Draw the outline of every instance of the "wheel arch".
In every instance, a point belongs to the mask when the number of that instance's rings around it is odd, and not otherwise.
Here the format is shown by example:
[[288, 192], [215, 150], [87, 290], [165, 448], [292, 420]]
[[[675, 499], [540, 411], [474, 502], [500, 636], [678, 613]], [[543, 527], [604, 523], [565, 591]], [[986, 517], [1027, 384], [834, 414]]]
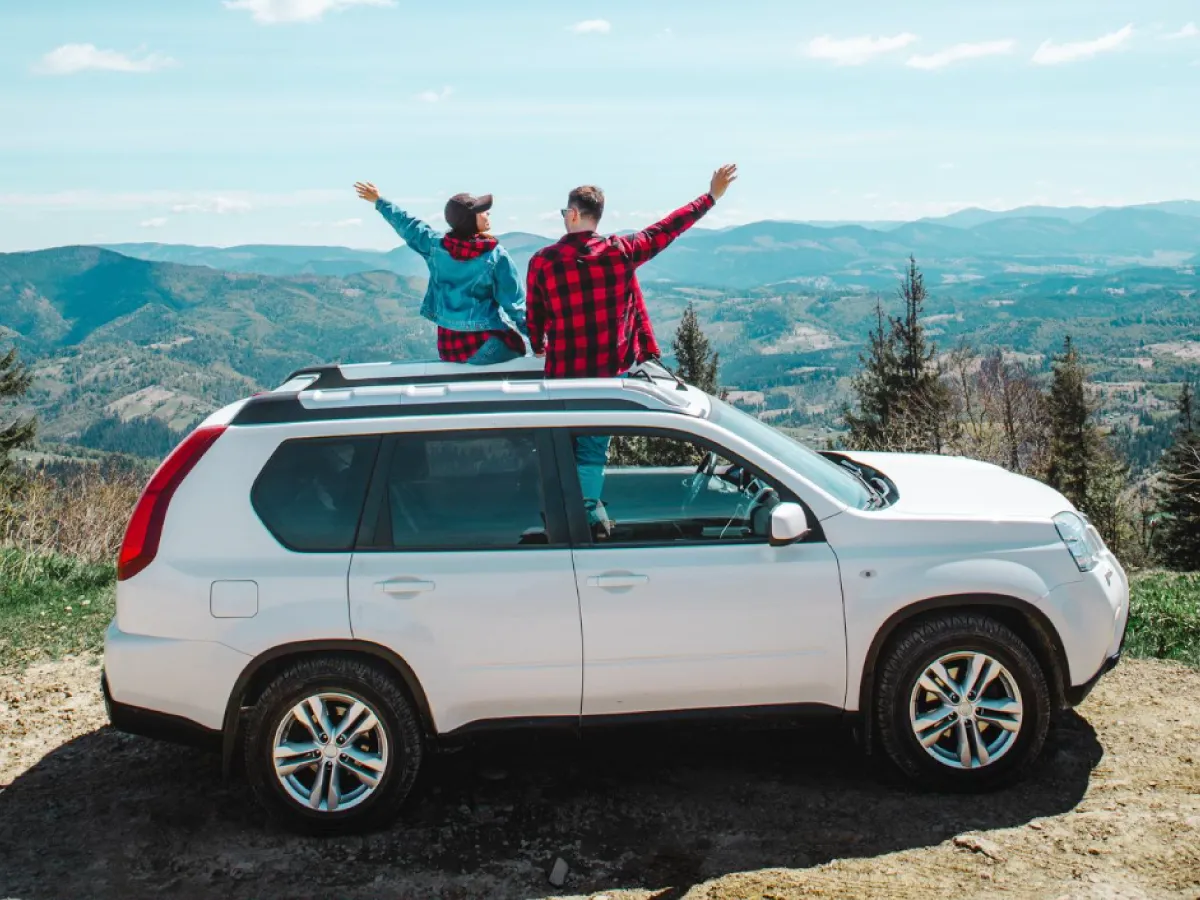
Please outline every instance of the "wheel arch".
[[1066, 652], [1060, 636], [1047, 616], [1028, 601], [1002, 594], [972, 593], [939, 596], [917, 601], [894, 612], [878, 630], [868, 650], [860, 676], [858, 718], [865, 750], [869, 753], [872, 747], [876, 676], [879, 661], [904, 627], [949, 611], [966, 610], [986, 614], [1010, 628], [1027, 644], [1046, 674], [1054, 709], [1061, 709], [1065, 702], [1066, 683], [1068, 668]]
[[378, 666], [385, 667], [391, 675], [397, 676], [399, 683], [416, 711], [426, 737], [435, 737], [436, 727], [427, 697], [415, 673], [406, 661], [388, 648], [368, 641], [344, 639], [292, 642], [272, 648], [256, 656], [243, 670], [236, 680], [227, 702], [222, 731], [222, 763], [224, 776], [230, 775], [236, 754], [238, 741], [242, 731], [242, 709], [253, 705], [276, 675], [290, 664], [317, 656], [355, 656], [367, 659]]

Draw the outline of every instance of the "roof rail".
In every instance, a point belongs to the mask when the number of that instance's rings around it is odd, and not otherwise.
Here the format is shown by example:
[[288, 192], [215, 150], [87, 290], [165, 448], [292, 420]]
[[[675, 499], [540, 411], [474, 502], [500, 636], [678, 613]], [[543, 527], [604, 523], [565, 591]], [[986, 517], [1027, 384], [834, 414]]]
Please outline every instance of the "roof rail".
[[[541, 380], [544, 376], [544, 361], [539, 357], [525, 356], [507, 362], [482, 366], [438, 361], [391, 362], [307, 367], [294, 371], [274, 393], [350, 388], [363, 386], [494, 381]], [[687, 386], [661, 363], [651, 360], [631, 368], [630, 375], [650, 381], [664, 377], [675, 382], [677, 390], [687, 390]]]
[[310, 420], [533, 411], [609, 411], [637, 409], [705, 416], [710, 408], [705, 393], [686, 385], [662, 366], [653, 362], [637, 366], [624, 378], [545, 379], [542, 360], [529, 357], [495, 365], [479, 366], [439, 362], [385, 363], [311, 367], [294, 371], [279, 388], [246, 401], [231, 424], [239, 425], [272, 424]]
[[[506, 362], [483, 366], [438, 361], [390, 362], [307, 367], [293, 372], [277, 390], [282, 392], [287, 386], [294, 390], [322, 390], [373, 385], [443, 383], [468, 381], [535, 380], [544, 377], [544, 362], [541, 358], [526, 356]], [[294, 386], [311, 376], [316, 376], [301, 386]]]

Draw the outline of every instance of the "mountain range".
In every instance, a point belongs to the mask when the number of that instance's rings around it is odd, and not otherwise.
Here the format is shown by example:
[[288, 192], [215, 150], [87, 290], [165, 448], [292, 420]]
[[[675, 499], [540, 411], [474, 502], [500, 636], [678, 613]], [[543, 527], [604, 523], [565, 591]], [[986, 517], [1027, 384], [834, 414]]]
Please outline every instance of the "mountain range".
[[[1117, 209], [1093, 212], [1078, 222], [1061, 216], [1001, 215], [978, 223], [911, 222], [892, 229], [765, 222], [717, 231], [694, 229], [642, 270], [651, 314], [664, 348], [687, 305], [692, 303], [721, 358], [722, 383], [741, 389], [779, 422], [827, 422], [845, 400], [845, 384], [882, 301], [885, 314], [896, 311], [895, 286], [909, 253], [916, 255], [931, 293], [925, 308], [928, 333], [944, 351], [967, 341], [976, 348], [1002, 347], [1041, 361], [1071, 333], [1101, 378], [1118, 390], [1144, 391], [1136, 385], [1169, 385], [1194, 374], [1200, 359], [1200, 281], [1194, 264], [1200, 249], [1200, 216], [1178, 210]], [[333, 247], [246, 246], [237, 249], [123, 244], [124, 254], [100, 247], [71, 247], [0, 255], [0, 334], [16, 344], [35, 375], [28, 401], [46, 440], [161, 456], [188, 426], [217, 406], [280, 382], [291, 370], [315, 363], [432, 357], [435, 331], [417, 312], [424, 287], [424, 263], [404, 246], [385, 253]], [[501, 238], [521, 265], [548, 238], [512, 233]]]
[[[1176, 266], [1191, 263], [1200, 252], [1200, 202], [1178, 201], [1135, 207], [1103, 209], [1031, 207], [1000, 213], [969, 209], [938, 220], [924, 220], [886, 227], [766, 221], [720, 230], [692, 229], [678, 240], [672, 250], [643, 267], [642, 281], [741, 289], [817, 279], [830, 286], [878, 288], [894, 282], [901, 260], [913, 253], [931, 278], [976, 279], [1011, 272], [1073, 271], [1090, 275], [1136, 265]], [[388, 271], [402, 276], [423, 277], [424, 261], [402, 245], [389, 251], [356, 250], [342, 247], [251, 245], [223, 248], [160, 244], [116, 244], [106, 248], [130, 257], [270, 275], [320, 275], [340, 277], [371, 271]], [[498, 236], [520, 266], [551, 238], [525, 233], [511, 233]]]

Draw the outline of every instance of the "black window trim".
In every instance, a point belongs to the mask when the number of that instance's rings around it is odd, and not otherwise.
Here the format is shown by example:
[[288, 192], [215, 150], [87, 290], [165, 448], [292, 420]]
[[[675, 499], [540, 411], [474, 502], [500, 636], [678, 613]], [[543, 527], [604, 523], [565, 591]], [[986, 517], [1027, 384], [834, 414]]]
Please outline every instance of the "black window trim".
[[[572, 549], [566, 509], [559, 471], [559, 466], [550, 428], [517, 426], [494, 428], [447, 429], [395, 432], [384, 435], [383, 445], [377, 455], [354, 552], [401, 554], [428, 553], [505, 553]], [[391, 531], [391, 513], [387, 482], [396, 446], [400, 440], [413, 437], [443, 440], [493, 438], [512, 435], [529, 436], [534, 439], [538, 455], [546, 517], [546, 529], [551, 543], [519, 545], [504, 547], [440, 546], [396, 548]]]
[[[358, 536], [362, 531], [364, 517], [372, 492], [384, 435], [376, 433], [363, 434], [317, 435], [289, 438], [280, 441], [257, 474], [250, 490], [250, 503], [257, 519], [270, 536], [281, 546], [290, 552], [307, 555], [320, 554], [324, 555], [349, 554], [355, 552]], [[368, 478], [362, 506], [348, 546], [343, 548], [312, 549], [296, 547], [285, 540], [268, 522], [263, 516], [256, 500], [259, 486], [271, 463], [286, 446], [303, 443], [328, 443], [351, 440], [365, 440], [374, 439], [373, 458], [369, 465]]]
[[585, 512], [572, 441], [572, 435], [629, 435], [666, 438], [690, 442], [716, 453], [728, 460], [750, 470], [777, 491], [781, 502], [795, 502], [803, 507], [812, 526], [810, 533], [799, 543], [825, 543], [824, 533], [810, 506], [777, 478], [764, 472], [761, 467], [707, 437], [676, 429], [657, 427], [613, 425], [580, 427], [555, 426], [554, 446], [558, 457], [558, 468], [562, 474], [564, 503], [570, 526], [572, 540], [576, 549], [661, 548], [679, 547], [766, 546], [769, 538], [755, 536], [739, 539], [667, 541], [645, 541], [608, 543], [594, 541]]

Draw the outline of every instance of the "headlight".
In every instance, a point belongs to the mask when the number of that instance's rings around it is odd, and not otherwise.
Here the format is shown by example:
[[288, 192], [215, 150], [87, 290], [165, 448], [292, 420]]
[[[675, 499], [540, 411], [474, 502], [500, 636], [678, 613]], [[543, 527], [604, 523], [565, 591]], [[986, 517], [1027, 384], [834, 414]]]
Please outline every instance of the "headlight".
[[1081, 572], [1091, 571], [1098, 565], [1103, 546], [1098, 534], [1082, 516], [1075, 512], [1065, 511], [1056, 515], [1053, 519], [1056, 529]]

